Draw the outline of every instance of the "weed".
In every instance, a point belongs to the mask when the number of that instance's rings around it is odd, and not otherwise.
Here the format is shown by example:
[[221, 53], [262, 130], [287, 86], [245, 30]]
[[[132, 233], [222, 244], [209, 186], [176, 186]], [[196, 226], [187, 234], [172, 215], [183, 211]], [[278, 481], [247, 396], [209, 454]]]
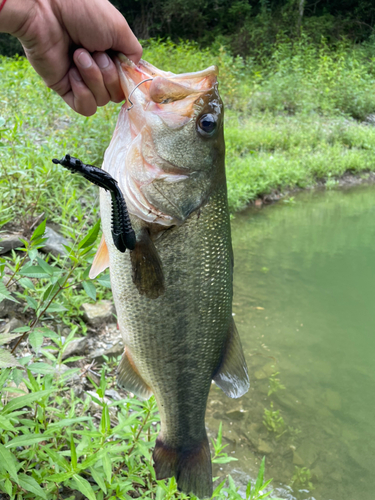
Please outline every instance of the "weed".
[[288, 426], [288, 431], [291, 437], [294, 438], [298, 436], [302, 431], [300, 429], [291, 427], [292, 426]]
[[263, 422], [264, 425], [269, 432], [275, 433], [277, 438], [281, 437], [281, 436], [285, 431], [285, 423], [283, 419], [280, 414], [280, 410], [273, 410], [273, 401], [270, 404], [270, 411], [266, 408], [264, 409]]
[[281, 383], [279, 378], [277, 378], [280, 372], [274, 372], [269, 378], [269, 390], [267, 395], [269, 396], [273, 394], [280, 390], [285, 390], [285, 386]]
[[338, 183], [338, 181], [334, 178], [330, 172], [329, 172], [327, 176], [327, 178], [325, 183], [325, 187], [329, 190], [336, 186]]
[[306, 488], [310, 490], [311, 492], [314, 488], [313, 484], [311, 481], [311, 473], [309, 469], [305, 467], [299, 468], [301, 467], [295, 466], [295, 470], [292, 478], [291, 485], [294, 488]]

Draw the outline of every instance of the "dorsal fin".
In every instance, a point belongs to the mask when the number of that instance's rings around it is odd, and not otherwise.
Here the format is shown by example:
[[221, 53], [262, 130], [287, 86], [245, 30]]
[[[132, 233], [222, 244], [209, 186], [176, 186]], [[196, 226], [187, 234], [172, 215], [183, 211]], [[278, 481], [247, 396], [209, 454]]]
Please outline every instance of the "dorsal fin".
[[107, 246], [103, 235], [98, 249], [93, 261], [89, 274], [90, 279], [92, 279], [109, 267], [109, 255]]

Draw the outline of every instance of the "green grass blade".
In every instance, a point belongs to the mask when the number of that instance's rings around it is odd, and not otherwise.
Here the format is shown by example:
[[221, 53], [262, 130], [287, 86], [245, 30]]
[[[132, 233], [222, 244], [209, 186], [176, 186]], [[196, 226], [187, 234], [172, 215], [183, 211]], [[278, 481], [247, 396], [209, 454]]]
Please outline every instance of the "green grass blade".
[[19, 476], [19, 483], [22, 488], [23, 488], [27, 491], [33, 493], [39, 497], [43, 498], [43, 499], [47, 500], [47, 497], [45, 492], [44, 491], [33, 477], [29, 476], [25, 475], [27, 474], [20, 473]]
[[35, 393], [31, 393], [24, 396], [18, 397], [9, 402], [3, 409], [0, 414], [4, 415], [9, 413], [13, 411], [26, 406], [30, 406], [33, 403], [47, 396], [56, 391], [56, 389], [51, 389], [47, 390], [43, 390]]
[[77, 489], [87, 498], [90, 500], [96, 500], [96, 496], [90, 484], [87, 480], [76, 474], [74, 474], [73, 478], [76, 484]]

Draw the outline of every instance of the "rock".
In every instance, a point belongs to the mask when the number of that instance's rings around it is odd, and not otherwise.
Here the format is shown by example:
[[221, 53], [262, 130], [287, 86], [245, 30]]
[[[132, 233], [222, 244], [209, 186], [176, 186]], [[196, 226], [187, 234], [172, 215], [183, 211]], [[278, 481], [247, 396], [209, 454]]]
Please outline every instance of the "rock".
[[244, 429], [244, 434], [249, 442], [256, 448], [258, 447], [259, 436], [260, 432], [260, 428], [262, 424], [253, 422], [245, 431]]
[[226, 412], [226, 416], [231, 419], [234, 420], [239, 420], [243, 419], [247, 412], [247, 411], [241, 408], [239, 409], [233, 409]]
[[44, 245], [41, 249], [44, 253], [50, 253], [56, 257], [60, 255], [65, 255], [69, 252], [65, 249], [63, 245], [69, 245], [69, 241], [50, 227], [46, 225], [46, 229], [44, 235], [47, 240]]
[[75, 370], [70, 367], [64, 364], [60, 364], [56, 366], [54, 374], [57, 378], [63, 377], [64, 381], [64, 382], [68, 382], [76, 384], [80, 384], [81, 379], [79, 375], [78, 374], [79, 370], [74, 372], [73, 371], [68, 374], [66, 373], [70, 370]]
[[109, 389], [105, 391], [105, 396], [109, 397], [114, 400], [117, 401], [119, 401], [123, 399], [117, 391], [113, 389]]
[[85, 352], [87, 347], [88, 341], [86, 337], [82, 337], [84, 338], [80, 338], [72, 340], [67, 346], [62, 356], [63, 361], [64, 360], [72, 356], [73, 354], [78, 355], [83, 355]]
[[317, 465], [311, 471], [311, 477], [312, 481], [317, 482], [321, 481], [324, 477], [324, 473], [321, 468]]
[[250, 424], [248, 430], [250, 433], [254, 433], [259, 432], [259, 431], [262, 426], [262, 424], [257, 422], [254, 422]]
[[5, 299], [0, 302], [0, 318], [10, 317], [15, 316], [18, 314], [22, 313], [23, 307], [23, 305], [19, 303], [12, 301], [8, 299]]
[[223, 405], [223, 403], [219, 400], [212, 399], [211, 401], [210, 399], [208, 403], [210, 407], [215, 408], [221, 408]]
[[100, 348], [95, 350], [90, 356], [91, 359], [94, 359], [99, 362], [105, 361], [103, 356], [110, 357], [117, 357], [123, 354], [124, 350], [124, 346], [122, 341], [119, 341], [111, 347], [106, 349], [104, 348]]
[[304, 441], [298, 448], [298, 454], [301, 458], [304, 466], [309, 467], [314, 463], [315, 463], [318, 457], [318, 448], [317, 448], [307, 441]]
[[23, 234], [19, 233], [16, 233], [12, 234], [1, 234], [0, 237], [0, 255], [7, 253], [14, 249], [23, 247], [25, 245], [20, 241], [20, 237], [24, 239], [25, 239]]
[[298, 398], [294, 395], [288, 391], [278, 391], [272, 395], [277, 401], [283, 409], [286, 409], [294, 414], [298, 413], [303, 414], [303, 406]]
[[86, 322], [95, 327], [101, 326], [104, 323], [108, 323], [113, 321], [113, 315], [115, 314], [115, 310], [114, 306], [112, 302], [108, 300], [104, 300], [93, 304], [84, 303], [82, 306], [84, 313], [83, 317]]
[[300, 455], [299, 455], [297, 451], [293, 450], [293, 464], [296, 465], [300, 466], [304, 466], [304, 461]]
[[277, 371], [274, 362], [268, 362], [257, 370], [254, 374], [254, 377], [258, 380], [262, 380], [268, 378], [274, 373]]
[[[19, 320], [16, 318], [11, 318], [9, 322], [5, 325], [3, 329], [0, 329], [0, 332], [3, 334], [8, 334], [12, 332], [17, 328], [24, 326], [24, 323], [23, 323]], [[20, 334], [14, 334], [14, 338], [18, 338]]]
[[254, 378], [257, 380], [262, 380], [268, 378], [265, 372], [261, 369], [260, 369], [254, 372]]
[[333, 471], [329, 476], [333, 481], [339, 483], [339, 485], [342, 481], [342, 477], [341, 474], [337, 471]]
[[24, 396], [24, 395], [29, 393], [29, 391], [27, 387], [24, 382], [20, 382], [20, 383], [17, 387], [17, 385], [14, 381], [10, 381], [7, 385], [8, 388], [13, 388], [17, 389], [17, 393], [15, 390], [14, 392], [8, 391], [4, 391], [4, 395], [3, 402], [4, 405], [11, 400], [18, 397]]
[[371, 113], [365, 118], [364, 123], [370, 125], [375, 126], [375, 114], [373, 113]]
[[259, 439], [257, 447], [258, 452], [261, 453], [265, 454], [269, 454], [273, 452], [273, 448], [265, 441], [261, 439]]

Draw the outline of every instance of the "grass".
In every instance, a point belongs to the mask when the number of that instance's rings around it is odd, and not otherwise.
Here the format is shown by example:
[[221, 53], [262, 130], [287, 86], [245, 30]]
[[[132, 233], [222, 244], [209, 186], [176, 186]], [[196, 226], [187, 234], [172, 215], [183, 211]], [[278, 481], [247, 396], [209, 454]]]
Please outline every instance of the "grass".
[[325, 182], [330, 179], [342, 176], [347, 173], [357, 174], [374, 170], [375, 128], [341, 116], [328, 118], [314, 113], [307, 116], [274, 116], [266, 113], [248, 118], [230, 116], [226, 132], [227, 160], [227, 174], [229, 189], [229, 203], [233, 211], [243, 208], [249, 201], [270, 193], [275, 190], [284, 190], [288, 188], [313, 186], [319, 181]]
[[[102, 365], [100, 376], [88, 366], [76, 366], [82, 357], [73, 355], [64, 360], [64, 354], [78, 331], [85, 333], [85, 326], [80, 320], [77, 305], [81, 298], [95, 300], [98, 290], [107, 284], [101, 278], [93, 283], [87, 279], [87, 272], [99, 231], [99, 223], [95, 224], [83, 239], [67, 248], [69, 256], [52, 262], [37, 251], [43, 246], [46, 219], [35, 228], [21, 255], [15, 253], [0, 259], [0, 301], [5, 300], [19, 304], [25, 324], [9, 333], [0, 334], [0, 402], [0, 490], [8, 495], [11, 500], [36, 499], [52, 500], [57, 498], [73, 500], [78, 491], [90, 500], [171, 499], [187, 500], [188, 496], [178, 492], [175, 479], [157, 481], [152, 464], [152, 452], [159, 429], [159, 419], [154, 397], [144, 403], [129, 395], [119, 401], [111, 399], [107, 390], [115, 387], [115, 372], [119, 360], [107, 361]], [[221, 479], [211, 498], [241, 500], [238, 489], [230, 476]], [[271, 495], [270, 491], [263, 493], [270, 481], [263, 482], [264, 464], [263, 459], [255, 485], [247, 484], [248, 500], [256, 500]], [[223, 464], [237, 459], [226, 455], [220, 425], [217, 439], [212, 441], [213, 451], [212, 463]]]
[[[152, 40], [145, 43], [144, 57], [156, 65], [176, 72], [193, 71], [216, 63], [220, 71], [220, 88], [226, 107], [226, 135], [229, 202], [232, 211], [238, 210], [256, 198], [287, 187], [303, 187], [340, 176], [347, 172], [357, 173], [371, 171], [375, 168], [371, 157], [375, 144], [375, 130], [363, 119], [375, 112], [375, 61], [373, 45], [351, 46], [344, 42], [333, 48], [324, 43], [312, 45], [305, 36], [298, 44], [283, 39], [274, 47], [273, 57], [244, 60], [238, 57], [234, 59], [221, 47], [201, 50], [193, 43], [175, 45], [168, 41], [160, 42]], [[69, 176], [63, 169], [51, 165], [50, 158], [70, 152], [93, 164], [99, 164], [112, 133], [118, 112], [118, 106], [109, 105], [90, 118], [80, 117], [69, 110], [59, 98], [43, 86], [26, 61], [2, 58], [0, 64], [1, 81], [0, 98], [1, 105], [0, 120], [0, 218], [27, 222], [42, 211], [53, 221], [70, 231], [87, 219], [92, 220], [97, 216], [96, 190], [80, 179]]]
[[[82, 179], [51, 163], [51, 159], [69, 153], [98, 166], [112, 134], [119, 106], [109, 105], [90, 118], [81, 117], [69, 110], [61, 99], [43, 85], [25, 60], [0, 58], [0, 230], [19, 228], [25, 236], [25, 251], [0, 260], [0, 300], [18, 301], [26, 322], [18, 333], [26, 341], [26, 353], [15, 359], [8, 349], [0, 348], [1, 375], [0, 436], [0, 489], [12, 498], [71, 498], [76, 490], [88, 497], [108, 500], [114, 498], [185, 498], [176, 492], [176, 482], [157, 482], [153, 474], [150, 451], [156, 435], [157, 425], [154, 402], [143, 404], [133, 398], [111, 403], [105, 397], [105, 389], [113, 385], [114, 365], [103, 364], [102, 379], [90, 382], [92, 391], [82, 397], [67, 389], [69, 378], [80, 375], [74, 358], [63, 361], [62, 354], [79, 330], [84, 335], [86, 327], [81, 318], [81, 303], [109, 297], [108, 278], [88, 280], [88, 269], [93, 257], [99, 219], [97, 190]], [[243, 59], [231, 57], [222, 46], [203, 50], [193, 43], [174, 45], [168, 41], [147, 41], [144, 57], [157, 66], [177, 72], [194, 71], [216, 63], [220, 70], [220, 89], [226, 105], [227, 172], [230, 209], [234, 212], [250, 202], [275, 190], [311, 186], [322, 180], [333, 186], [335, 178], [348, 172], [361, 173], [374, 170], [375, 129], [362, 120], [375, 112], [375, 69], [374, 46], [370, 44], [355, 47], [343, 42], [332, 48], [323, 42], [314, 45], [303, 35], [299, 43], [281, 40], [275, 45], [272, 58]], [[56, 259], [39, 253], [45, 219], [58, 224], [71, 243], [68, 256]], [[240, 499], [232, 480], [223, 480], [214, 497]], [[256, 486], [248, 489], [248, 498], [255, 499], [261, 496], [264, 467]], [[214, 446], [216, 459], [221, 463], [226, 460], [220, 434]], [[8, 402], [5, 396], [10, 392], [20, 392], [21, 381], [28, 392]], [[63, 329], [71, 333], [63, 343]], [[10, 340], [0, 335], [0, 342], [5, 344]]]

